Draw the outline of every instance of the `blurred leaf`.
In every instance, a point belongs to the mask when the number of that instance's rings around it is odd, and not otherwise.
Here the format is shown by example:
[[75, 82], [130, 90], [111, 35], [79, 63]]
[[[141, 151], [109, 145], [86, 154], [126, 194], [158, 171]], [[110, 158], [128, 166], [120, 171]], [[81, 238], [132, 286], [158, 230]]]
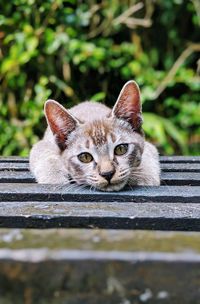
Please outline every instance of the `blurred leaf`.
[[92, 101], [103, 101], [104, 100], [106, 95], [105, 92], [100, 92], [94, 95], [89, 99]]

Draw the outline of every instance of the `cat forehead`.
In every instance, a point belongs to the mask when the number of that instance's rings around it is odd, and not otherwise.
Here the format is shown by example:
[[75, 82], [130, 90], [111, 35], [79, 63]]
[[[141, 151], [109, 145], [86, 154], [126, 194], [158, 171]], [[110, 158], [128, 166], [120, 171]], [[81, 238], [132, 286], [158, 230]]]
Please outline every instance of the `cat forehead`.
[[116, 140], [115, 136], [113, 132], [113, 128], [112, 124], [107, 123], [105, 120], [97, 120], [85, 126], [84, 131], [84, 136], [85, 134], [86, 138], [90, 138], [95, 146], [101, 146], [105, 144], [107, 142], [108, 134], [112, 137], [114, 142]]
[[131, 130], [131, 129], [128, 124], [122, 122], [110, 120], [111, 119], [105, 119], [101, 120], [97, 120], [92, 122], [85, 126], [84, 130], [83, 131], [86, 138], [90, 138], [95, 146], [101, 146], [105, 145], [108, 141], [108, 137], [113, 142], [117, 141], [118, 137], [124, 133], [128, 132], [128, 134]]

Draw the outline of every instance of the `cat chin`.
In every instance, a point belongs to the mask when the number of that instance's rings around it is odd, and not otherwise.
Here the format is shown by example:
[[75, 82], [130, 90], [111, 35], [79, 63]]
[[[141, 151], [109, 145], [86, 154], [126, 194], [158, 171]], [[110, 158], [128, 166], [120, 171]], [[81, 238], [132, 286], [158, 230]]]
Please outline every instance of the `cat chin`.
[[127, 182], [128, 181], [122, 181], [124, 182], [112, 183], [114, 184], [109, 184], [102, 186], [98, 185], [100, 186], [96, 186], [96, 189], [101, 191], [108, 192], [114, 191], [118, 191], [122, 190], [125, 186]]

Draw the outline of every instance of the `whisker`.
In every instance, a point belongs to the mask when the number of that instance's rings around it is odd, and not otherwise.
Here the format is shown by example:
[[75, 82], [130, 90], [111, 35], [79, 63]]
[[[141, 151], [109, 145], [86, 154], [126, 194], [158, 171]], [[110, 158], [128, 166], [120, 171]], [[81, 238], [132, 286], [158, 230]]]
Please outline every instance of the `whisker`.
[[96, 179], [86, 179], [89, 181], [94, 182], [98, 182], [98, 180]]

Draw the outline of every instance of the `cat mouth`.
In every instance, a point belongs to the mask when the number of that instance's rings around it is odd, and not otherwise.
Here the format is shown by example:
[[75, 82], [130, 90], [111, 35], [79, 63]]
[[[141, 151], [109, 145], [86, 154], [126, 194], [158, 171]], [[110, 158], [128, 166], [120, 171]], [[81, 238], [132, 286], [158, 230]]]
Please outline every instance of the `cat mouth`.
[[122, 190], [125, 186], [127, 182], [128, 181], [124, 181], [124, 180], [122, 181], [107, 183], [100, 184], [96, 186], [96, 189], [103, 191], [109, 192], [107, 191], [118, 191]]

